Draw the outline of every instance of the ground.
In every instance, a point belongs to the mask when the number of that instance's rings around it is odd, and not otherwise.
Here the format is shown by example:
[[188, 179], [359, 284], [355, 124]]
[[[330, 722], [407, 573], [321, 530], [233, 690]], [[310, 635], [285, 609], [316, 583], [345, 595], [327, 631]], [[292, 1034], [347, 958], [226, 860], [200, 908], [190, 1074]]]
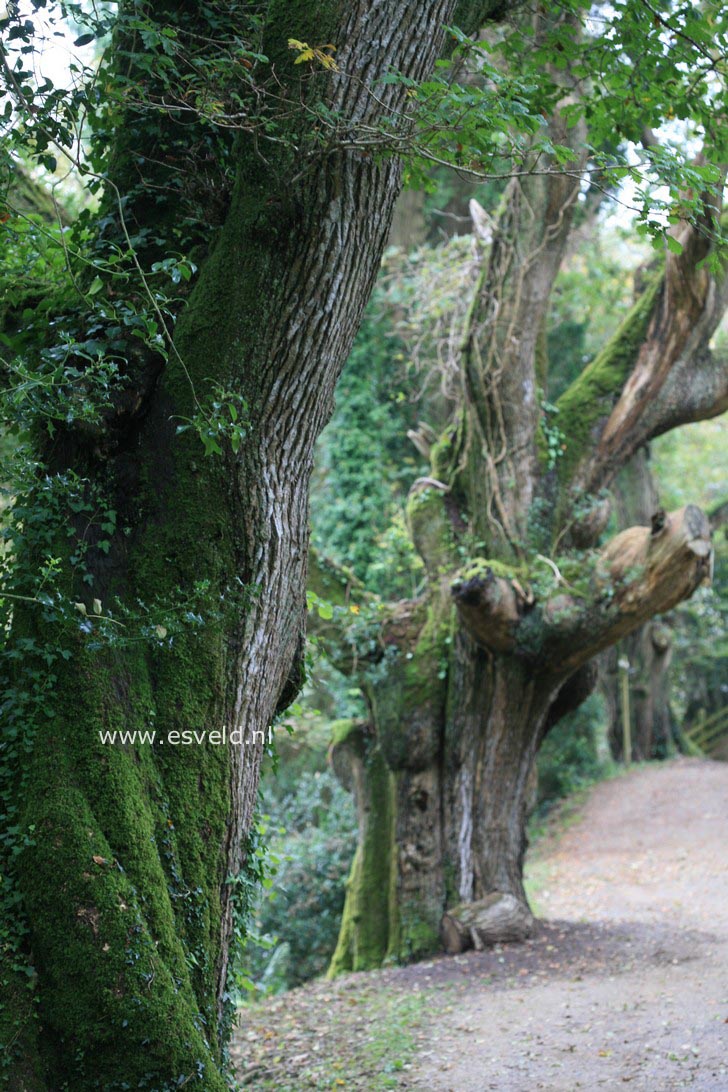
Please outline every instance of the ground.
[[594, 787], [564, 829], [564, 818], [540, 840], [528, 864], [529, 884], [541, 921], [529, 942], [380, 972], [345, 976], [332, 983], [316, 983], [242, 1011], [233, 1053], [243, 1087], [280, 1092], [338, 1089], [369, 1091], [390, 1088], [435, 1092], [555, 1092], [618, 1088], [654, 1092], [690, 1088], [699, 1092], [728, 1092], [728, 764], [679, 758], [664, 764], [641, 767]]

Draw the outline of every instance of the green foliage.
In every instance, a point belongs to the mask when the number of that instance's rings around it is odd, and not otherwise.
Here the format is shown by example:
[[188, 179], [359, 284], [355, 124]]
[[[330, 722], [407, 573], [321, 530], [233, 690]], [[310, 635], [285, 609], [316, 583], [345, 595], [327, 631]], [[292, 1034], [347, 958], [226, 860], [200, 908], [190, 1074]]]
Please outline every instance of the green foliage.
[[[687, 425], [658, 437], [651, 443], [651, 461], [660, 486], [661, 500], [669, 510], [689, 503], [698, 504], [707, 511], [726, 498], [726, 451], [728, 447], [728, 418], [725, 414], [716, 418]], [[716, 347], [718, 352], [725, 352], [725, 343]]]
[[537, 761], [538, 777], [538, 801], [540, 810], [546, 810], [557, 801], [605, 775], [609, 771], [611, 762], [605, 736], [606, 728], [606, 712], [603, 699], [597, 694], [592, 694], [577, 710], [567, 715], [549, 732], [540, 748]]
[[[673, 623], [672, 696], [677, 713], [690, 724], [702, 709], [707, 713], [722, 708], [728, 701], [728, 670], [728, 542], [724, 525], [713, 534], [715, 556], [712, 586], [698, 589], [690, 600], [680, 605], [671, 615]], [[651, 445], [653, 466], [659, 483], [662, 503], [670, 510], [688, 503], [697, 503], [708, 512], [726, 499], [726, 441], [728, 437], [728, 421], [724, 415], [716, 419], [691, 424], [660, 437]]]
[[246, 952], [246, 972], [261, 992], [275, 992], [298, 985], [325, 972], [335, 947], [344, 903], [345, 883], [356, 845], [356, 823], [352, 798], [328, 770], [302, 773], [292, 790], [278, 798], [264, 790], [262, 807], [268, 810], [266, 821], [271, 859], [276, 862], [275, 872], [256, 905], [255, 930], [257, 937], [271, 938], [266, 945], [248, 945]]
[[[602, 75], [605, 94], [582, 105], [592, 125], [595, 165], [641, 185], [667, 183], [673, 217], [695, 215], [699, 191], [716, 181], [714, 167], [687, 165], [679, 148], [650, 152], [638, 168], [616, 152], [609, 163], [598, 147], [622, 114], [620, 136], [632, 137], [637, 110], [655, 87], [655, 119], [666, 109], [717, 139], [706, 50], [724, 42], [725, 18], [709, 4], [710, 33], [680, 8], [651, 23], [634, 4], [618, 5], [608, 31], [582, 46], [563, 24], [530, 51], [520, 48], [530, 32], [519, 23], [493, 45], [477, 46], [455, 30], [456, 52], [425, 85], [408, 85], [411, 116], [394, 117], [374, 133], [356, 130], [316, 100], [333, 67], [329, 46], [305, 46], [293, 60], [285, 36], [270, 49], [279, 71], [300, 61], [301, 93], [286, 101], [264, 51], [258, 6], [243, 3], [113, 7], [34, 0], [21, 12], [12, 4], [1, 15], [4, 160], [0, 190], [0, 327], [3, 442], [26, 466], [3, 474], [16, 494], [2, 566], [0, 627], [6, 639], [1, 658], [3, 744], [0, 759], [2, 953], [11, 970], [6, 992], [30, 994], [35, 981], [17, 878], [23, 868], [27, 903], [59, 968], [74, 969], [87, 961], [98, 921], [110, 941], [79, 985], [67, 974], [46, 1003], [59, 1023], [101, 1050], [118, 1035], [146, 1045], [133, 1059], [136, 1088], [221, 1087], [214, 1073], [216, 1018], [211, 1002], [218, 942], [219, 851], [227, 809], [225, 760], [212, 754], [174, 763], [147, 748], [106, 754], [89, 744], [97, 725], [123, 723], [122, 701], [109, 701], [113, 681], [124, 689], [132, 724], [163, 715], [191, 724], [212, 707], [221, 682], [213, 673], [223, 660], [220, 614], [244, 609], [250, 589], [228, 589], [232, 547], [220, 543], [215, 487], [205, 496], [187, 479], [174, 484], [178, 521], [191, 532], [181, 547], [154, 527], [149, 552], [138, 549], [109, 479], [94, 483], [64, 464], [76, 458], [81, 467], [135, 439], [128, 425], [163, 369], [181, 376], [179, 451], [196, 431], [207, 455], [238, 454], [250, 431], [246, 394], [187, 362], [172, 338], [178, 319], [227, 211], [240, 140], [285, 151], [286, 163], [304, 172], [314, 158], [341, 148], [411, 155], [411, 174], [438, 160], [478, 173], [520, 169], [542, 154], [563, 168], [571, 154], [549, 141], [542, 119], [562, 92], [544, 59], [571, 64], [581, 79]], [[416, 348], [432, 365], [444, 339], [421, 334], [423, 313], [448, 321], [458, 290], [452, 250], [439, 253], [438, 294], [426, 267], [387, 285], [375, 299], [344, 378], [339, 407], [327, 439], [315, 511], [320, 543], [383, 596], [412, 595], [422, 576], [404, 529], [402, 497], [420, 465], [404, 436], [418, 422], [410, 392], [416, 384]], [[279, 897], [260, 908], [261, 929], [280, 933], [277, 967], [260, 955], [260, 976], [289, 984], [322, 970], [331, 954], [354, 837], [351, 803], [327, 773], [303, 778], [282, 805], [295, 832], [279, 848]], [[30, 211], [18, 195], [14, 169], [23, 158], [56, 188], [69, 166], [86, 185], [87, 205], [67, 230], [56, 207]], [[99, 46], [102, 56], [77, 55], [68, 87], [35, 73], [41, 22], [74, 19], [77, 51]], [[379, 756], [375, 870], [360, 879], [362, 892], [389, 898], [393, 849], [389, 774]], [[248, 933], [256, 886], [269, 882], [261, 827], [248, 843], [246, 869], [233, 880], [236, 935], [241, 944]], [[129, 569], [144, 595], [129, 600], [100, 586], [116, 551], [133, 557]], [[75, 1059], [82, 1087], [122, 1088], [124, 1082], [92, 1051]], [[629, 51], [639, 38], [645, 52], [635, 109], [623, 110]], [[261, 232], [273, 230], [268, 198], [252, 187], [247, 215]], [[436, 690], [444, 675], [443, 626], [426, 636], [435, 658], [429, 685]], [[65, 837], [48, 852], [26, 816], [36, 814]], [[364, 963], [393, 941], [374, 919]], [[482, 82], [456, 82], [453, 67], [476, 60]], [[230, 1002], [252, 983], [237, 961], [233, 969]], [[81, 910], [80, 920], [53, 922], [55, 900]], [[379, 319], [398, 311], [405, 316], [393, 338]], [[598, 63], [606, 42], [620, 57], [614, 71]], [[26, 1032], [9, 1009], [0, 1013], [15, 1037]], [[286, 18], [312, 21], [317, 13], [297, 4]], [[644, 229], [659, 239], [663, 225], [642, 211]], [[416, 927], [404, 922], [404, 943], [417, 947]], [[554, 425], [545, 435], [556, 461], [559, 436]], [[334, 613], [323, 596], [314, 603], [324, 621]], [[121, 980], [134, 992], [134, 1005], [118, 993]], [[195, 582], [202, 562], [216, 580]], [[447, 390], [433, 416], [450, 413]], [[164, 1073], [171, 1031], [172, 1074]], [[406, 680], [413, 690], [423, 681], [411, 671]], [[205, 519], [189, 516], [208, 505]]]
[[417, 571], [417, 563], [403, 529], [402, 513], [406, 491], [418, 465], [405, 431], [416, 424], [415, 410], [399, 382], [401, 350], [398, 340], [390, 335], [383, 315], [384, 303], [381, 291], [375, 292], [337, 390], [337, 410], [319, 442], [318, 468], [314, 478], [311, 501], [313, 542], [322, 554], [350, 568], [372, 590], [389, 597], [412, 594], [412, 571]]
[[176, 427], [178, 434], [192, 428], [201, 439], [206, 457], [214, 454], [222, 457], [224, 445], [229, 444], [232, 454], [237, 454], [247, 433], [248, 423], [248, 405], [243, 396], [237, 392], [225, 390], [218, 384], [213, 384], [213, 392], [206, 404], [198, 406], [197, 413], [183, 424]]
[[[541, 12], [539, 20], [521, 16], [477, 43], [453, 26], [448, 32], [454, 45], [450, 57], [438, 63], [434, 77], [420, 84], [391, 73], [389, 80], [401, 80], [408, 88], [413, 135], [409, 171], [413, 183], [428, 189], [431, 163], [451, 166], [478, 179], [549, 169], [569, 169], [576, 153], [553, 141], [545, 122], [574, 81], [589, 81], [589, 95], [575, 96], [562, 110], [570, 127], [583, 119], [588, 125], [591, 166], [610, 187], [629, 179], [640, 232], [650, 236], [658, 250], [665, 245], [666, 225], [700, 216], [703, 191], [721, 184], [716, 164], [722, 161], [726, 137], [715, 111], [724, 109], [725, 80], [715, 79], [716, 69], [724, 75], [728, 43], [728, 22], [723, 7], [714, 0], [697, 14], [689, 5], [661, 4], [655, 9], [636, 0], [624, 0], [593, 18], [588, 0], [574, 0]], [[638, 159], [630, 152], [630, 143], [639, 144], [645, 129], [655, 128], [669, 121], [671, 134], [662, 143], [647, 144]], [[684, 136], [704, 135], [713, 154], [707, 163], [696, 163]], [[471, 74], [467, 84], [459, 78], [463, 68]], [[668, 238], [667, 245], [677, 252], [680, 243]], [[719, 255], [709, 256], [715, 270], [719, 267]]]
[[541, 400], [541, 407], [543, 414], [541, 429], [544, 442], [546, 458], [546, 468], [550, 470], [554, 469], [565, 448], [567, 438], [558, 425], [557, 418], [559, 411], [558, 407], [545, 400]]

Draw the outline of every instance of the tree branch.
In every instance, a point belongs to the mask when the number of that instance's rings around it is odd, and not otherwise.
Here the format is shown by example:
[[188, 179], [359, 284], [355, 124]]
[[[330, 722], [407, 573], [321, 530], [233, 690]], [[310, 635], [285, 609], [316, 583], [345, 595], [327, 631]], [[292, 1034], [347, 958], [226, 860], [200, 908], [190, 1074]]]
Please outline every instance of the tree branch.
[[480, 570], [456, 580], [451, 587], [451, 593], [464, 627], [477, 642], [495, 652], [510, 653], [517, 649], [517, 630], [527, 604], [525, 597], [517, 589], [513, 581], [497, 575], [486, 565]]
[[[700, 584], [710, 579], [712, 555], [710, 523], [704, 513], [693, 504], [669, 514], [659, 511], [652, 518], [652, 527], [634, 526], [616, 536], [596, 558], [588, 592], [584, 595], [564, 582], [564, 590], [540, 604], [525, 592], [517, 579], [499, 575], [486, 563], [455, 580], [450, 590], [464, 628], [482, 646], [494, 653], [515, 655], [534, 664], [534, 669], [562, 679], [573, 675], [575, 688], [583, 689], [589, 682], [588, 676], [574, 676], [593, 656], [633, 631], [655, 615], [666, 612], [693, 593]], [[566, 690], [555, 702], [554, 716], [563, 695], [564, 704], [573, 701]]]
[[595, 568], [591, 592], [585, 602], [569, 594], [557, 595], [545, 604], [541, 617], [543, 628], [540, 644], [540, 658], [553, 670], [559, 673], [575, 671], [598, 653], [632, 632], [655, 615], [665, 613], [692, 594], [700, 584], [710, 579], [712, 553], [710, 524], [704, 513], [695, 506], [689, 505], [668, 515], [659, 510], [653, 517], [651, 527], [632, 527], [618, 534], [600, 554]]
[[701, 223], [679, 225], [671, 233], [683, 246], [680, 255], [666, 251], [662, 272], [654, 275], [613, 338], [559, 400], [559, 424], [570, 439], [558, 472], [563, 484], [578, 492], [595, 493], [606, 486], [634, 452], [651, 438], [683, 423], [716, 415], [728, 406], [728, 358], [713, 356], [708, 344], [728, 304], [728, 277], [711, 275], [705, 264], [721, 211], [715, 199], [706, 196]]

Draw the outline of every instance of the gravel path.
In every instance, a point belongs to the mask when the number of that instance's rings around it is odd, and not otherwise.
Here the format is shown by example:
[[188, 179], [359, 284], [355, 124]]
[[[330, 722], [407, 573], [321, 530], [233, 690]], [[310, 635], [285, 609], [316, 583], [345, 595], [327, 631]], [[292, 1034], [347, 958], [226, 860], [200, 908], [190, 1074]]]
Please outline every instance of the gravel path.
[[592, 789], [572, 825], [540, 840], [528, 865], [541, 919], [530, 941], [381, 971], [343, 976], [332, 982], [320, 981], [241, 1010], [231, 1055], [243, 1087], [263, 1092], [379, 1092], [388, 1088], [418, 1092], [570, 1092], [620, 1088], [636, 1092], [667, 1092], [688, 1087], [699, 1092], [728, 1092], [728, 763], [681, 759], [637, 769]]
[[654, 1092], [686, 1088], [709, 1092], [728, 1092], [728, 764], [680, 758], [664, 765], [641, 768], [594, 788], [574, 827], [540, 849], [534, 868], [542, 884], [538, 909], [549, 922], [526, 948], [505, 948], [496, 957], [508, 971], [495, 983], [488, 969], [493, 953], [466, 958], [468, 987], [459, 989], [453, 1009], [432, 1025], [432, 1037], [409, 1072], [406, 1087], [431, 1092], [518, 1092], [624, 1088]]

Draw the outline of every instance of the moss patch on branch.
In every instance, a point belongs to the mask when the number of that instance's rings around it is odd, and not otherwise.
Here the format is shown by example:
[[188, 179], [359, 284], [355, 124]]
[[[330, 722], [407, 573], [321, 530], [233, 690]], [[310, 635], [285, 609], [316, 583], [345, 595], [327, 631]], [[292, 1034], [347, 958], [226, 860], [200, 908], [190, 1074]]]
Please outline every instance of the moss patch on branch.
[[558, 400], [558, 425], [565, 437], [564, 450], [557, 464], [557, 474], [562, 485], [567, 485], [572, 479], [586, 453], [598, 438], [598, 426], [608, 418], [634, 365], [648, 328], [655, 304], [664, 284], [664, 270], [653, 275], [648, 286], [633, 306], [610, 341]]

